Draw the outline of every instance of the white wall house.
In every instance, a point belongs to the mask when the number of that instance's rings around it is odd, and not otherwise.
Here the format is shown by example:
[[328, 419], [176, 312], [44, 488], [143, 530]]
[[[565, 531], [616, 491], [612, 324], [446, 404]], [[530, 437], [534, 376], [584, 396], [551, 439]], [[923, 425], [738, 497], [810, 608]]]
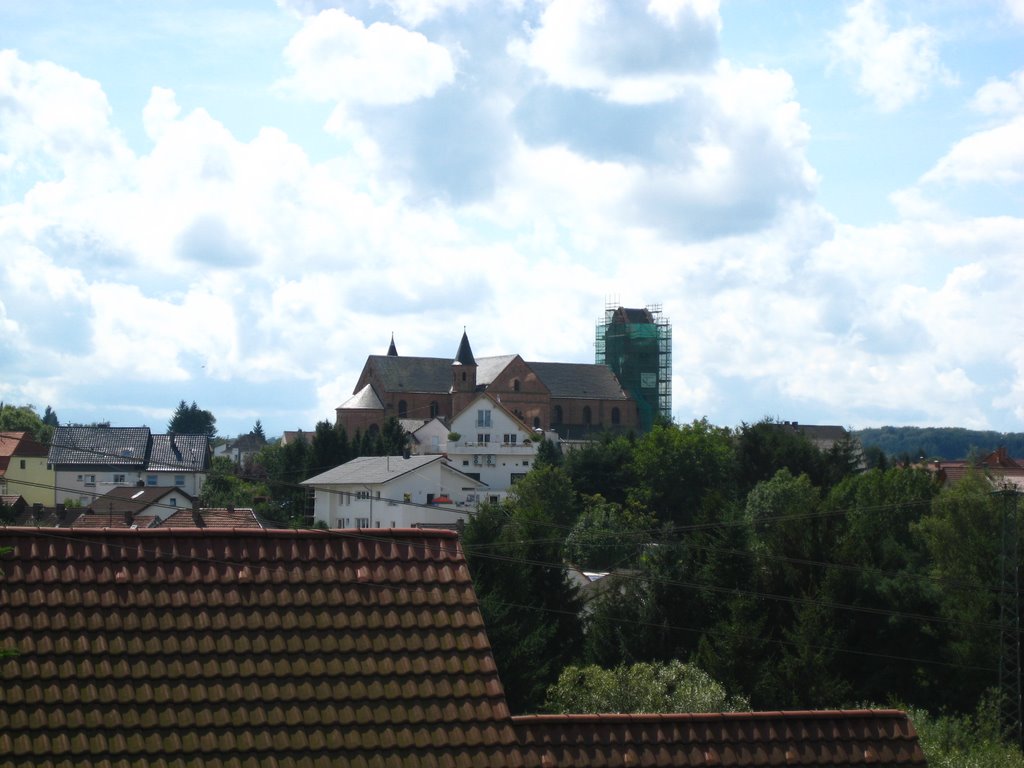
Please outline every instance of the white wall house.
[[307, 480], [301, 483], [314, 491], [314, 518], [325, 521], [331, 528], [407, 528], [421, 523], [454, 525], [465, 521], [486, 488], [482, 482], [452, 468], [441, 455], [418, 456], [360, 457]]
[[524, 476], [533, 465], [538, 443], [531, 440], [534, 431], [492, 396], [482, 393], [452, 419], [451, 432], [458, 433], [460, 439], [448, 441], [448, 458], [453, 467], [487, 484], [485, 495], [478, 501], [497, 501], [503, 499], [514, 482]]
[[442, 454], [447, 450], [448, 435], [450, 431], [443, 421], [435, 417], [428, 420], [400, 419], [400, 424], [411, 437], [410, 452], [415, 455]]
[[111, 489], [119, 487], [136, 487], [140, 483], [145, 487], [176, 488], [194, 497], [200, 494], [205, 481], [211, 454], [208, 437], [204, 435], [171, 434], [153, 435], [147, 427], [93, 427], [59, 426], [51, 439], [48, 461], [55, 473], [54, 503], [75, 502], [87, 506]]

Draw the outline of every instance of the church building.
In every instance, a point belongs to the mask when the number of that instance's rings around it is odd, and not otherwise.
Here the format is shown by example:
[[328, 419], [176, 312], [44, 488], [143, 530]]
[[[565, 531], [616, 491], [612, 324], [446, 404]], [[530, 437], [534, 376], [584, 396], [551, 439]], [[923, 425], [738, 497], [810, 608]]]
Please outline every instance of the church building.
[[336, 409], [336, 421], [350, 434], [378, 430], [390, 418], [428, 420], [437, 416], [447, 424], [485, 391], [530, 428], [556, 431], [564, 440], [584, 439], [600, 431], [627, 432], [638, 428], [637, 405], [633, 398], [625, 392], [612, 370], [605, 364], [526, 362], [517, 354], [475, 358], [465, 330], [454, 359], [399, 356], [393, 337], [387, 354], [368, 356], [351, 398]]

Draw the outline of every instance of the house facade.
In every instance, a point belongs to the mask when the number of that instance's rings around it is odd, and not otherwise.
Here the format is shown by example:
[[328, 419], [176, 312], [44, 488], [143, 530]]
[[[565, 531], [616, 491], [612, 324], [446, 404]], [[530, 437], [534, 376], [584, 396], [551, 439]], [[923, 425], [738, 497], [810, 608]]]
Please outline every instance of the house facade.
[[204, 435], [167, 434], [154, 436], [147, 427], [57, 427], [49, 451], [48, 460], [55, 474], [53, 493], [47, 503], [78, 503], [85, 507], [91, 506], [97, 498], [116, 487], [174, 487], [193, 497], [200, 495], [209, 467], [211, 452], [209, 438]]
[[370, 456], [357, 458], [302, 482], [314, 495], [314, 516], [332, 528], [407, 528], [422, 524], [457, 524], [465, 522], [477, 499], [487, 489], [484, 483], [451, 467], [442, 455], [408, 456]]
[[426, 420], [438, 418], [447, 423], [480, 394], [485, 392], [498, 400], [530, 429], [554, 430], [564, 439], [582, 439], [601, 431], [627, 432], [639, 428], [637, 402], [625, 392], [610, 368], [602, 364], [527, 362], [517, 354], [476, 358], [465, 331], [454, 358], [399, 357], [393, 339], [388, 354], [368, 357], [350, 398], [336, 409], [336, 422], [350, 434], [379, 430], [389, 418]]
[[531, 429], [504, 404], [489, 393], [480, 393], [468, 405], [452, 419], [452, 435], [458, 435], [458, 439], [449, 440], [447, 453], [450, 465], [487, 485], [484, 496], [469, 500], [474, 502], [485, 501], [497, 502], [504, 498], [511, 486], [531, 469], [539, 442], [534, 441], [540, 435]]
[[37, 504], [52, 505], [54, 500], [55, 473], [48, 463], [48, 449], [33, 438], [30, 433], [23, 431], [0, 432], [0, 496], [20, 496], [30, 505]]

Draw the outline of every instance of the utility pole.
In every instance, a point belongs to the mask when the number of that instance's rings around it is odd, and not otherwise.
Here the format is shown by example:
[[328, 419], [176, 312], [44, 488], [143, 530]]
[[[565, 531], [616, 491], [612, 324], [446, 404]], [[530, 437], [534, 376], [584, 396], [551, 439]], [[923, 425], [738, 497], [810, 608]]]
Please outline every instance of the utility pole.
[[1024, 745], [1021, 674], [1020, 576], [1020, 537], [1018, 511], [1018, 491], [1008, 486], [995, 493], [1001, 500], [1002, 539], [1000, 552], [1001, 588], [999, 594], [1000, 632], [999, 687], [1001, 695], [1001, 720], [1008, 730], [1008, 735], [1019, 745]]

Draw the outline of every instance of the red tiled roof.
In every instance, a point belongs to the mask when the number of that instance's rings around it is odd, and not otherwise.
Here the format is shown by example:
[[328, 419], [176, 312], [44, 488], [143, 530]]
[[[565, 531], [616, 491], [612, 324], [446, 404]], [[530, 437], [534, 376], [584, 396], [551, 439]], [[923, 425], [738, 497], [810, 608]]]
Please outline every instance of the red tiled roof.
[[[658, 766], [852, 766], [856, 765], [893, 766], [927, 765], [913, 726], [904, 713], [893, 710], [858, 710], [648, 715], [547, 715], [512, 718], [526, 766], [608, 765], [613, 764], [635, 768], [654, 768]], [[609, 762], [609, 755], [615, 755], [615, 763]]]
[[508, 765], [514, 737], [503, 694], [458, 538], [450, 532], [392, 531], [369, 540], [338, 532], [158, 528], [98, 532], [74, 530], [48, 535], [35, 529], [5, 529], [4, 542], [16, 549], [0, 570], [0, 637], [14, 642], [21, 655], [0, 661], [0, 754], [16, 765], [87, 765], [103, 758], [125, 767], [175, 762], [183, 765], [406, 766]]
[[[252, 508], [205, 508], [198, 511], [201, 527], [214, 528], [262, 528]], [[161, 527], [193, 528], [197, 527], [194, 515], [192, 510], [180, 510], [171, 514], [161, 523]]]
[[899, 712], [818, 712], [693, 715], [611, 715], [510, 717], [458, 537], [447, 531], [382, 530], [369, 537], [353, 531], [231, 530], [220, 529], [60, 530], [6, 528], [2, 536], [15, 552], [0, 565], [0, 643], [16, 646], [19, 656], [0, 660], [0, 753], [9, 764], [40, 766], [118, 765], [291, 766], [544, 768], [555, 765], [651, 766], [923, 765], [911, 723]]

